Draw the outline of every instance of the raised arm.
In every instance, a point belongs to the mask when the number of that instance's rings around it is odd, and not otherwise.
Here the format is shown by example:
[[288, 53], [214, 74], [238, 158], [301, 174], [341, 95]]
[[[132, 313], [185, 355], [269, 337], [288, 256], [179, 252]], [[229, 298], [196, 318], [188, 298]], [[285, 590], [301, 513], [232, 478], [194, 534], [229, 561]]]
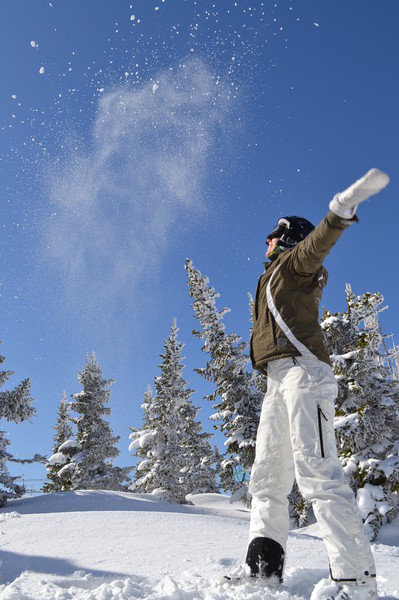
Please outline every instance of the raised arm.
[[292, 266], [299, 274], [308, 275], [313, 274], [322, 264], [325, 258], [344, 230], [352, 223], [357, 220], [356, 211], [358, 204], [381, 191], [389, 182], [388, 174], [374, 168], [344, 191], [335, 195], [329, 206], [330, 210], [327, 215], [307, 237], [292, 250], [290, 258]]
[[349, 226], [352, 220], [343, 219], [334, 214], [331, 210], [327, 215], [305, 239], [299, 243], [292, 251], [289, 259], [293, 269], [298, 273], [305, 276], [314, 274], [320, 268], [323, 263], [325, 258], [341, 235], [344, 230]]

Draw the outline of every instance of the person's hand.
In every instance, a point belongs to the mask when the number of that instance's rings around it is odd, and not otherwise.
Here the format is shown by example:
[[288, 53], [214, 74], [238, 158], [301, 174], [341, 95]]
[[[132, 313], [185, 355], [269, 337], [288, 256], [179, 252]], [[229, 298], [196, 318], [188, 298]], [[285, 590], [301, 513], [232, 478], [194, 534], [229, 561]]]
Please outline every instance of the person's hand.
[[338, 216], [344, 219], [352, 219], [355, 215], [358, 204], [366, 200], [371, 196], [376, 194], [386, 187], [390, 180], [388, 175], [384, 172], [376, 168], [371, 168], [363, 177], [359, 179], [344, 191], [337, 193], [331, 201], [329, 205], [330, 210]]

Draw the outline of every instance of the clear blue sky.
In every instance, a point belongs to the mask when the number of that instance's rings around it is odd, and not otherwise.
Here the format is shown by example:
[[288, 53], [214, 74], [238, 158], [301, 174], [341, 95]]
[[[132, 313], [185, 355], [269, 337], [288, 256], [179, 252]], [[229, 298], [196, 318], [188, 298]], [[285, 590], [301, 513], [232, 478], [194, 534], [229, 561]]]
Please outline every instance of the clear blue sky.
[[[95, 350], [106, 378], [116, 378], [111, 399], [113, 430], [121, 436], [119, 465], [130, 464], [127, 426], [140, 426], [142, 394], [157, 372], [160, 351], [174, 316], [185, 344], [186, 378], [197, 393], [192, 399], [203, 407], [200, 415], [208, 432], [211, 407], [201, 399], [207, 388], [193, 370], [205, 360], [190, 332], [195, 327], [183, 263], [189, 256], [221, 294], [220, 305], [232, 308], [225, 325], [248, 340], [248, 291], [253, 292], [262, 269], [266, 234], [281, 215], [299, 214], [316, 223], [325, 215], [330, 198], [374, 165], [391, 175], [391, 184], [380, 196], [359, 210], [360, 222], [345, 234], [325, 263], [331, 275], [322, 303], [331, 310], [344, 310], [344, 285], [348, 280], [356, 293], [380, 290], [390, 308], [383, 315], [383, 327], [398, 339], [397, 226], [399, 219], [397, 178], [399, 82], [397, 75], [399, 5], [396, 0], [276, 2], [208, 0], [84, 0], [3, 0], [1, 21], [2, 59], [0, 102], [0, 173], [2, 216], [0, 287], [2, 352], [6, 357], [5, 368], [15, 371], [10, 387], [29, 375], [38, 413], [32, 424], [7, 426], [15, 455], [49, 454], [57, 408], [64, 388], [68, 395], [81, 390], [75, 375], [83, 367], [86, 353]], [[32, 478], [45, 476], [43, 467], [13, 469]]]

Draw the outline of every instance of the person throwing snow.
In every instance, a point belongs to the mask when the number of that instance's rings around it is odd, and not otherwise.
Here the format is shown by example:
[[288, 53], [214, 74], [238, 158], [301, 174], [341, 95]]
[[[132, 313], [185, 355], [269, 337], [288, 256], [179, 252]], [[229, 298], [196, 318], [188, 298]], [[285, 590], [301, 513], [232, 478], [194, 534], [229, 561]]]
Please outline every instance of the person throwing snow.
[[269, 262], [258, 282], [254, 305], [254, 325], [250, 345], [252, 366], [267, 375], [268, 387], [263, 403], [257, 437], [256, 454], [249, 487], [252, 498], [249, 545], [246, 558], [246, 568], [252, 576], [261, 578], [267, 583], [282, 582], [289, 521], [287, 494], [291, 491], [295, 478], [302, 495], [312, 504], [328, 553], [331, 577], [335, 591], [331, 599], [377, 599], [375, 564], [356, 505], [354, 495], [346, 480], [337, 452], [334, 431], [334, 402], [337, 392], [337, 385], [323, 338], [318, 312], [322, 292], [328, 277], [323, 261], [345, 229], [358, 220], [356, 213], [357, 205], [380, 191], [389, 183], [389, 177], [383, 172], [374, 168], [343, 192], [336, 194], [330, 203], [328, 215], [315, 227], [308, 220], [295, 216], [283, 217], [267, 238], [268, 248], [266, 254]]

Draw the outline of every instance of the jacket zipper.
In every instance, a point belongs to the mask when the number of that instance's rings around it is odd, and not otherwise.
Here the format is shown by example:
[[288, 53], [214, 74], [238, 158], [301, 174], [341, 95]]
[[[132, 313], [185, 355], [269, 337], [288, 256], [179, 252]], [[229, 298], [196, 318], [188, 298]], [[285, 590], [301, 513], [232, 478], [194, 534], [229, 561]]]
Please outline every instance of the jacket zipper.
[[325, 421], [328, 421], [327, 417], [324, 414], [320, 406], [321, 405], [317, 405], [318, 413], [318, 422], [319, 434], [321, 453], [321, 457], [325, 459], [324, 443], [323, 438], [322, 423], [321, 419], [322, 415], [324, 417]]

